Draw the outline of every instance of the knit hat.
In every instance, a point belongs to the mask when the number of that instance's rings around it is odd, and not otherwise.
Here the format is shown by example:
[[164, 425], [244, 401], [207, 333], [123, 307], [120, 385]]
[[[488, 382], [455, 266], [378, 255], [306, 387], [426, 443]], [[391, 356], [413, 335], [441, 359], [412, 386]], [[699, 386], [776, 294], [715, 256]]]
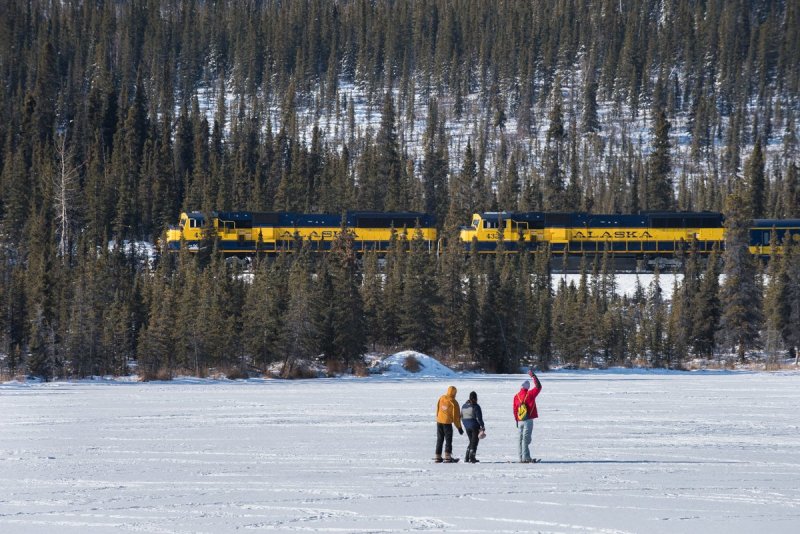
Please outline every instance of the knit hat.
[[526, 390], [530, 389], [530, 382], [527, 380], [525, 380], [522, 384], [522, 389]]
[[476, 404], [477, 401], [477, 394], [475, 391], [471, 391], [469, 395], [469, 400]]

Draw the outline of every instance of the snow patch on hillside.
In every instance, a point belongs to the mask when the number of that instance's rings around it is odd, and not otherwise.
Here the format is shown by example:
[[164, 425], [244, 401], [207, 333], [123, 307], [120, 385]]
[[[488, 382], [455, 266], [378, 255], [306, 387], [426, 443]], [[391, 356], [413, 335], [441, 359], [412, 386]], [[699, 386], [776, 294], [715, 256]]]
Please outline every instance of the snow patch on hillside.
[[[411, 350], [407, 350], [390, 355], [384, 359], [375, 367], [376, 373], [388, 377], [448, 377], [455, 376], [457, 373], [430, 356]], [[406, 361], [410, 358], [414, 358], [418, 363], [419, 368], [416, 372], [408, 369], [413, 369], [413, 364], [411, 365]]]

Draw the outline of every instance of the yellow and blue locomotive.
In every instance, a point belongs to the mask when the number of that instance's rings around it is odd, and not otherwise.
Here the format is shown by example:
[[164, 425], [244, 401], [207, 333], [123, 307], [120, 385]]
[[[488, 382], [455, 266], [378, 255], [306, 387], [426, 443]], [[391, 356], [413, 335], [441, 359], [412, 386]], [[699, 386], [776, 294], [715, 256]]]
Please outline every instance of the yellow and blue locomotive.
[[[647, 212], [635, 215], [621, 214], [557, 213], [535, 212], [520, 213], [506, 212], [474, 213], [471, 225], [461, 229], [460, 236], [468, 250], [474, 248], [480, 253], [495, 253], [503, 241], [502, 250], [513, 252], [524, 250], [534, 251], [548, 246], [552, 253], [569, 257], [590, 257], [607, 252], [612, 253], [619, 265], [627, 260], [664, 264], [693, 247], [700, 254], [709, 254], [716, 246], [720, 251], [724, 247], [725, 231], [723, 214], [714, 212]], [[750, 232], [750, 250], [754, 255], [769, 256], [771, 252], [770, 242], [773, 231], [779, 245], [788, 233], [795, 240], [800, 239], [800, 220], [757, 219], [752, 222]]]
[[305, 241], [309, 243], [312, 249], [322, 251], [330, 249], [332, 243], [343, 227], [352, 232], [354, 249], [358, 252], [371, 250], [384, 252], [389, 248], [392, 231], [407, 232], [407, 238], [411, 239], [417, 226], [421, 229], [423, 239], [429, 248], [436, 247], [437, 233], [433, 216], [424, 213], [408, 212], [389, 213], [361, 211], [348, 212], [344, 215], [316, 214], [307, 214], [288, 212], [243, 212], [214, 212], [207, 218], [203, 213], [197, 212], [182, 213], [178, 225], [168, 229], [166, 239], [168, 249], [175, 251], [184, 246], [194, 253], [202, 248], [210, 236], [214, 237], [217, 249], [222, 253], [230, 255], [248, 255], [292, 250]]

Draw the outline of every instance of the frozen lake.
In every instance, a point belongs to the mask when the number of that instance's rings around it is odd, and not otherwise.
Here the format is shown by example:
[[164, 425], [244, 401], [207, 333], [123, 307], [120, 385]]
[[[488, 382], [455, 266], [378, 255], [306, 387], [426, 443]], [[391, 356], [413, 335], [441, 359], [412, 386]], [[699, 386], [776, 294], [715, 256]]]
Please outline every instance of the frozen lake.
[[[259, 530], [318, 532], [401, 532], [420, 530], [456, 532], [693, 532], [758, 533], [797, 532], [800, 515], [800, 373], [666, 373], [662, 372], [545, 372], [532, 452], [544, 462], [534, 465], [516, 463], [515, 431], [510, 401], [525, 376], [462, 376], [413, 380], [383, 378], [288, 381], [129, 383], [0, 384], [0, 532], [81, 533], [107, 532], [210, 533]], [[461, 403], [475, 389], [484, 413], [488, 435], [478, 449], [479, 464], [433, 464], [435, 402], [449, 384], [456, 385]], [[467, 437], [455, 435], [455, 456], [463, 456]]]

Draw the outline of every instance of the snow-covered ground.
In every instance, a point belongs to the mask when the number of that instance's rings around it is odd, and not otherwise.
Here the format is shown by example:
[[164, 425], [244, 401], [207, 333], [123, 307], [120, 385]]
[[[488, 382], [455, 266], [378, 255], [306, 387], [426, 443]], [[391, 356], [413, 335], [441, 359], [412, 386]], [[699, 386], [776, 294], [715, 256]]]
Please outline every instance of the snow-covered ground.
[[[510, 401], [525, 376], [457, 375], [445, 378], [378, 377], [296, 381], [252, 380], [242, 382], [181, 380], [170, 383], [86, 382], [0, 385], [0, 533], [55, 533], [136, 532], [216, 533], [237, 531], [396, 532], [423, 530], [458, 532], [693, 532], [758, 533], [797, 532], [800, 513], [800, 373], [699, 372], [608, 371], [544, 373], [532, 452], [544, 462], [534, 465], [516, 463], [515, 431]], [[433, 464], [434, 408], [438, 397], [452, 384], [463, 402], [471, 389], [478, 392], [489, 434], [478, 449], [479, 464]], [[455, 435], [457, 457], [464, 455], [466, 437]]]

